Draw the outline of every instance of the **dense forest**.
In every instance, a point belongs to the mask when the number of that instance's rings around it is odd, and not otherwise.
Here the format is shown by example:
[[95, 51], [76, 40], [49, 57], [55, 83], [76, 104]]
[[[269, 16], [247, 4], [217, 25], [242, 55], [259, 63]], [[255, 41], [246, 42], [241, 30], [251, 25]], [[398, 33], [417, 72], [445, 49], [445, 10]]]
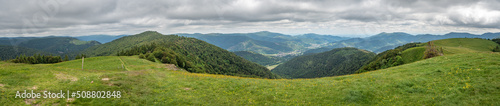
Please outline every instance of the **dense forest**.
[[271, 71], [283, 77], [288, 78], [313, 78], [331, 76], [345, 75], [354, 73], [358, 69], [365, 64], [375, 56], [375, 53], [369, 52], [368, 51], [354, 48], [338, 48], [325, 52], [316, 54], [300, 56], [294, 58], [278, 66]]
[[130, 56], [133, 55], [138, 55], [143, 58], [153, 61], [158, 61], [158, 62], [174, 64], [190, 72], [205, 73], [231, 75], [238, 76], [251, 77], [274, 78], [278, 78], [278, 76], [272, 73], [266, 68], [262, 66], [244, 59], [244, 58], [238, 56], [233, 53], [213, 45], [197, 39], [178, 36], [176, 35], [163, 35], [157, 32], [152, 31], [148, 31], [135, 35], [127, 36], [102, 45], [91, 47], [83, 53], [88, 56], [122, 55]]

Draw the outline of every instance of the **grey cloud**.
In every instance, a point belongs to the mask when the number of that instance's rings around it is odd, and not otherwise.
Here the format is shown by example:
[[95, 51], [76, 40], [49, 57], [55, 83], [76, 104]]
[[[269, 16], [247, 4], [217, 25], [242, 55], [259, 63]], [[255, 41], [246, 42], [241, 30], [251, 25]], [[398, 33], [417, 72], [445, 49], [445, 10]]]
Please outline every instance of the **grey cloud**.
[[[437, 25], [459, 27], [486, 28], [499, 28], [500, 20], [492, 21], [485, 21], [489, 18], [500, 18], [500, 16], [486, 16], [475, 18], [471, 21], [466, 17], [457, 13], [450, 12], [450, 8], [454, 8], [458, 6], [465, 6], [478, 5], [487, 11], [496, 11], [500, 12], [500, 2], [495, 0], [483, 0], [479, 1], [471, 0], [360, 0], [213, 0], [143, 0], [139, 1], [135, 0], [73, 0], [62, 3], [61, 2], [66, 0], [43, 0], [39, 1], [21, 0], [4, 0], [0, 2], [0, 36], [2, 36], [2, 32], [14, 32], [19, 33], [25, 26], [26, 20], [33, 23], [37, 21], [48, 21], [42, 25], [35, 25], [33, 33], [60, 31], [54, 29], [70, 29], [79, 26], [91, 26], [95, 27], [116, 24], [117, 28], [113, 28], [114, 31], [120, 28], [124, 28], [122, 32], [135, 28], [144, 29], [158, 29], [164, 27], [163, 29], [192, 28], [188, 26], [205, 26], [209, 27], [218, 26], [230, 28], [249, 27], [255, 30], [263, 26], [267, 26], [271, 25], [277, 28], [289, 28], [291, 23], [310, 24], [333, 23], [339, 20], [355, 21], [363, 23], [368, 23], [375, 22], [380, 25], [389, 26], [393, 23], [408, 23], [408, 21], [416, 21], [428, 23], [428, 25]], [[44, 10], [46, 3], [54, 2], [58, 3], [55, 14]], [[332, 27], [350, 27], [349, 23], [342, 23], [342, 26], [329, 26]], [[451, 22], [434, 23], [443, 20], [442, 16]], [[37, 18], [37, 14], [44, 14], [49, 16], [47, 17]], [[413, 24], [399, 24], [397, 25], [408, 26]], [[102, 33], [109, 29], [101, 28]], [[287, 19], [286, 23], [280, 22]]]

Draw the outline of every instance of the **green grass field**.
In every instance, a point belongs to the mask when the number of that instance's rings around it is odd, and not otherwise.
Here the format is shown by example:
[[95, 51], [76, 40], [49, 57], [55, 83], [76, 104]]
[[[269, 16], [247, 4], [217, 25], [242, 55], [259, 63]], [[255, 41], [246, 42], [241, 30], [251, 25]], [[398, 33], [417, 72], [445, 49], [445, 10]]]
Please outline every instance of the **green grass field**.
[[[469, 53], [438, 57], [396, 67], [359, 74], [313, 79], [274, 79], [261, 79], [205, 74], [198, 74], [181, 71], [173, 71], [166, 68], [164, 64], [150, 62], [136, 57], [119, 57], [113, 56], [89, 58], [85, 61], [87, 69], [81, 71], [81, 60], [77, 60], [55, 64], [43, 64], [37, 65], [0, 62], [0, 83], [1, 97], [0, 104], [11, 104], [24, 105], [28, 104], [47, 105], [63, 105], [67, 104], [84, 105], [94, 104], [105, 105], [237, 105], [241, 104], [256, 105], [295, 105], [299, 104], [326, 105], [366, 105], [370, 104], [387, 105], [500, 105], [500, 76], [498, 72], [500, 68], [500, 53]], [[26, 99], [14, 98], [17, 91], [23, 91], [32, 89], [36, 92], [65, 90], [78, 91], [121, 91], [122, 98], [96, 99], [87, 99], [79, 98], [69, 102], [65, 99]], [[130, 71], [121, 68], [121, 60]], [[101, 80], [106, 78], [110, 80]]]
[[[472, 52], [462, 52], [451, 55], [440, 56], [395, 67], [358, 74], [310, 79], [268, 79], [248, 78], [219, 75], [190, 73], [182, 70], [176, 71], [170, 69], [168, 65], [152, 62], [133, 56], [110, 56], [86, 58], [84, 70], [81, 69], [81, 59], [54, 64], [20, 64], [5, 62], [0, 62], [0, 104], [9, 105], [500, 105], [500, 53], [493, 53], [485, 50], [465, 48], [459, 45], [455, 49], [469, 50]], [[120, 91], [121, 98], [97, 98], [91, 99], [87, 98], [55, 99], [32, 99], [14, 98], [17, 91], [23, 92], [25, 90], [41, 93], [45, 91], [57, 92], [61, 90], [80, 91]], [[452, 49], [444, 48], [451, 53]]]
[[[439, 48], [443, 47], [443, 54], [445, 55], [449, 55], [467, 53], [487, 52], [491, 52], [494, 47], [499, 46], [498, 44], [489, 40], [482, 39], [460, 38], [450, 38], [452, 39], [447, 39], [437, 40], [433, 41], [435, 45], [439, 47]], [[404, 63], [409, 63], [417, 61], [422, 60], [425, 52], [427, 43], [424, 43], [418, 46], [421, 46], [419, 47], [410, 48], [402, 52], [402, 58], [404, 59]]]
[[481, 39], [461, 38], [450, 38], [452, 39], [448, 39], [438, 40], [434, 41], [434, 44], [438, 46], [443, 47], [443, 51], [445, 55], [452, 54], [466, 53], [481, 52], [490, 52], [497, 46], [499, 45], [494, 42], [489, 40]]
[[426, 49], [426, 47], [424, 46], [422, 47], [418, 47], [410, 48], [402, 52], [401, 56], [402, 56], [404, 63], [410, 63], [424, 59], [423, 58], [424, 53]]

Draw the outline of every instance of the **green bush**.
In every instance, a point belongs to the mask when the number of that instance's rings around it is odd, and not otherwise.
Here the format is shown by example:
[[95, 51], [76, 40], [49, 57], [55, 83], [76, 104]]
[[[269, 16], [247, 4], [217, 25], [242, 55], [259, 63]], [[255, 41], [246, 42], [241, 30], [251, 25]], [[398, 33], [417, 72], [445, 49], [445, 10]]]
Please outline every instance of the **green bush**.
[[151, 54], [147, 56], [149, 57], [145, 58], [150, 61], [155, 62], [155, 58], [154, 55]]

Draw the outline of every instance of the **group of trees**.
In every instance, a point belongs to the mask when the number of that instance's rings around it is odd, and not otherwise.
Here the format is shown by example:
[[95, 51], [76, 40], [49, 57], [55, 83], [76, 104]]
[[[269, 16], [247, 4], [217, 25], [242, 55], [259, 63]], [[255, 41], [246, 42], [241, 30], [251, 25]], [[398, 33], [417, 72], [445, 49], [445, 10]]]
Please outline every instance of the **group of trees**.
[[[173, 64], [177, 66], [185, 69], [192, 72], [199, 72], [199, 73], [203, 72], [200, 67], [195, 67], [191, 62], [186, 60], [184, 56], [182, 55], [177, 54], [176, 52], [169, 48], [158, 46], [160, 44], [153, 43], [151, 44], [147, 44], [142, 46], [134, 47], [130, 50], [126, 51], [122, 51], [117, 54], [119, 56], [128, 56], [135, 55], [139, 54], [139, 58], [146, 59], [150, 61], [154, 62], [158, 61], [162, 63]], [[165, 45], [169, 45], [167, 44], [162, 44]]]
[[441, 46], [438, 50], [438, 47], [434, 45], [435, 44], [431, 41], [427, 43], [427, 47], [425, 52], [424, 53], [424, 59], [430, 58], [443, 55], [443, 50]]
[[162, 63], [173, 64], [177, 66], [185, 69], [191, 72], [199, 72], [199, 73], [203, 72], [200, 67], [196, 67], [189, 61], [187, 61], [183, 55], [180, 55], [171, 49], [160, 45], [172, 45], [170, 44], [166, 44], [162, 43], [160, 44], [154, 43], [150, 43], [152, 44], [148, 44], [140, 46], [136, 46], [132, 48], [129, 50], [123, 50], [117, 53], [118, 56], [126, 56], [139, 55], [139, 58], [148, 60], [154, 62], [158, 61]]
[[60, 56], [56, 56], [48, 55], [49, 56], [37, 54], [32, 56], [21, 55], [16, 57], [16, 58], [11, 60], [12, 62], [17, 63], [21, 63], [38, 64], [55, 63], [62, 62], [62, 60]]
[[356, 73], [361, 73], [363, 72], [387, 68], [400, 65], [405, 64], [403, 59], [402, 56], [402, 52], [407, 49], [415, 47], [416, 47], [421, 43], [409, 43], [402, 46], [397, 47], [394, 49], [385, 51], [381, 53], [380, 53], [372, 60], [367, 64], [362, 67], [358, 70], [357, 69]]
[[[88, 57], [84, 54], [79, 54], [81, 55], [77, 55], [75, 58], [75, 61], [77, 59], [81, 59], [83, 57]], [[67, 54], [66, 57], [67, 58], [68, 58]]]

